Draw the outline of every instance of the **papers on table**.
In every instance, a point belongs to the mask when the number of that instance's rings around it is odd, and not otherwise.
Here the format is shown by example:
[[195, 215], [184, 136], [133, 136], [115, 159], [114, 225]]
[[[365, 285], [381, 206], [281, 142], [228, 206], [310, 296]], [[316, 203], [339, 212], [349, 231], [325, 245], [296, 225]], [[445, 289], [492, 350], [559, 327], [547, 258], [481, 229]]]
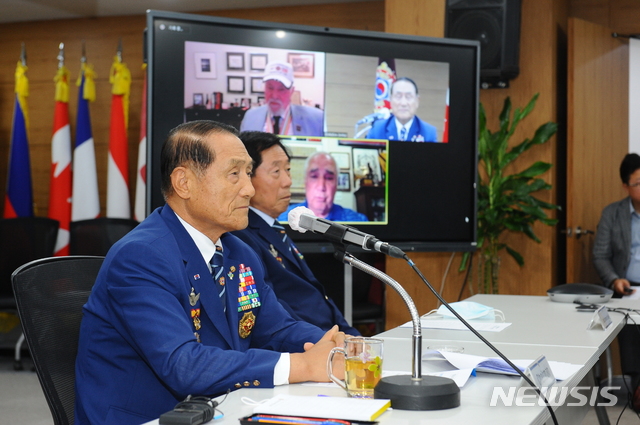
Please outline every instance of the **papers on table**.
[[[462, 330], [468, 330], [468, 328], [460, 321], [456, 319], [442, 319], [424, 318], [421, 318], [421, 327], [431, 329]], [[499, 323], [487, 321], [468, 321], [476, 330], [480, 331], [495, 332], [500, 332], [512, 324], [510, 323]], [[408, 328], [413, 328], [413, 322], [409, 321], [399, 327]]]
[[[480, 372], [485, 372], [512, 375], [517, 375], [519, 374], [500, 357], [493, 358], [466, 354], [428, 350], [423, 355], [423, 361], [434, 359], [445, 359], [452, 365], [458, 369], [465, 370], [470, 368]], [[563, 380], [568, 378], [584, 366], [562, 362], [552, 361], [548, 362], [557, 380]], [[521, 369], [523, 372], [534, 360], [520, 359], [516, 360], [510, 359], [512, 363]]]

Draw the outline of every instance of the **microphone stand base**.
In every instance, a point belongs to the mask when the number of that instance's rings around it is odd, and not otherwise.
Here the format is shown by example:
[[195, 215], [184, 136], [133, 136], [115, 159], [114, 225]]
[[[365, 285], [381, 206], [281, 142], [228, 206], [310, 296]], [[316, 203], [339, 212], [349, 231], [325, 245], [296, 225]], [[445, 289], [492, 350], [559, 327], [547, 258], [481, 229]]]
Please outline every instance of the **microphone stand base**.
[[398, 375], [386, 377], [381, 379], [374, 389], [374, 398], [379, 399], [391, 399], [391, 408], [403, 410], [440, 410], [458, 407], [460, 404], [460, 389], [452, 379], [435, 376], [422, 376], [420, 380], [415, 380], [409, 375]]

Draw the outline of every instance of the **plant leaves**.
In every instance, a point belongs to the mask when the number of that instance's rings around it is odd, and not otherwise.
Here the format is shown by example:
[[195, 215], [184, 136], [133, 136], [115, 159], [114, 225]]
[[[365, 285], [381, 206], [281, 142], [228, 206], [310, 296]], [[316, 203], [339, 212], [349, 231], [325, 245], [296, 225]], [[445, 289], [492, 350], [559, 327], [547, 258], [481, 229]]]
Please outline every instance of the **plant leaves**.
[[[547, 215], [547, 211], [560, 209], [559, 206], [540, 200], [532, 194], [553, 187], [540, 177], [551, 168], [552, 164], [542, 161], [536, 161], [520, 172], [507, 174], [506, 167], [518, 159], [520, 155], [535, 146], [546, 142], [558, 131], [557, 123], [547, 122], [538, 127], [531, 139], [527, 138], [509, 149], [509, 142], [520, 122], [528, 116], [534, 108], [539, 95], [535, 94], [524, 108], [513, 108], [510, 98], [505, 98], [502, 110], [499, 115], [499, 129], [495, 132], [488, 130], [486, 112], [481, 103], [479, 110], [478, 158], [478, 173], [477, 204], [478, 208], [477, 227], [478, 250], [491, 258], [498, 255], [499, 250], [506, 249], [519, 265], [524, 265], [523, 256], [498, 240], [504, 231], [521, 232], [536, 242], [541, 242], [532, 229], [537, 220], [546, 225], [556, 225], [558, 220]], [[463, 257], [464, 265], [461, 269], [466, 268], [469, 255]]]
[[524, 264], [524, 260], [523, 258], [518, 252], [507, 246], [506, 248], [507, 252], [511, 255], [518, 264], [518, 265], [523, 266]]

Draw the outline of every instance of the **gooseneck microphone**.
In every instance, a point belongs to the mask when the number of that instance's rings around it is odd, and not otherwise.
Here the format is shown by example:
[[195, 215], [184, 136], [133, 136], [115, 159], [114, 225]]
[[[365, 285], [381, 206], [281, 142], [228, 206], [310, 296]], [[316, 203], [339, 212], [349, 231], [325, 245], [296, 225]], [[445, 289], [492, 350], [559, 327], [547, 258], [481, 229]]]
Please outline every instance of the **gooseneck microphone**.
[[554, 424], [558, 423], [554, 411], [546, 397], [527, 375], [475, 329], [456, 311], [451, 307], [433, 287], [419, 270], [413, 261], [400, 249], [356, 229], [316, 217], [312, 211], [304, 207], [298, 207], [291, 210], [288, 215], [289, 224], [292, 229], [304, 233], [308, 230], [322, 235], [336, 245], [336, 259], [375, 277], [395, 290], [405, 302], [411, 316], [413, 325], [412, 346], [412, 375], [396, 375], [382, 378], [374, 390], [374, 397], [391, 399], [391, 407], [402, 410], [437, 410], [460, 406], [460, 390], [451, 379], [433, 376], [421, 376], [422, 343], [421, 324], [415, 304], [409, 295], [400, 284], [387, 275], [357, 259], [344, 250], [344, 245], [349, 244], [359, 246], [366, 250], [374, 250], [396, 258], [403, 258], [417, 274], [439, 301], [476, 336], [502, 359], [531, 386], [545, 403]]
[[379, 240], [372, 235], [360, 231], [354, 228], [316, 217], [314, 213], [309, 209], [305, 207], [296, 207], [289, 212], [288, 217], [288, 223], [292, 229], [304, 233], [307, 231], [322, 235], [332, 242], [342, 244], [348, 244], [358, 246], [366, 250], [373, 250], [395, 258], [404, 258], [405, 253], [399, 248]]

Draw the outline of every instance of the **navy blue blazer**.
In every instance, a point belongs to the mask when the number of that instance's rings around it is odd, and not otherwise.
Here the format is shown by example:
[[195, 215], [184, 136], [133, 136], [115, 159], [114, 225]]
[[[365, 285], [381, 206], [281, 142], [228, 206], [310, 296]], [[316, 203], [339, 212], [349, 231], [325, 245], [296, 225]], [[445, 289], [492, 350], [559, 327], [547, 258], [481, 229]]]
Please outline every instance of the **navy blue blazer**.
[[[317, 327], [293, 319], [279, 303], [270, 287], [264, 283], [265, 273], [262, 263], [251, 248], [231, 234], [223, 235], [227, 311], [223, 312], [217, 289], [206, 263], [196, 245], [171, 208], [166, 205], [155, 210], [149, 217], [113, 246], [106, 257], [83, 313], [76, 367], [76, 424], [137, 424], [149, 421], [170, 410], [188, 395], [216, 395], [242, 387], [272, 387], [274, 368], [282, 352], [302, 352], [304, 342], [316, 342], [325, 333]], [[246, 292], [251, 292], [254, 302], [243, 307]]]
[[[437, 142], [437, 132], [436, 127], [415, 116], [406, 140], [408, 142]], [[375, 139], [398, 140], [398, 130], [395, 122], [395, 118], [392, 114], [388, 119], [378, 120], [374, 121], [371, 128], [365, 138]]]
[[361, 334], [347, 323], [342, 313], [331, 299], [326, 296], [324, 287], [315, 277], [304, 260], [302, 254], [291, 252], [279, 233], [266, 223], [258, 214], [250, 209], [249, 214], [249, 224], [247, 228], [233, 233], [255, 250], [265, 265], [267, 282], [271, 284], [277, 297], [280, 302], [294, 318], [314, 324], [324, 330], [329, 330], [333, 325], [338, 324], [341, 331], [354, 336]]

